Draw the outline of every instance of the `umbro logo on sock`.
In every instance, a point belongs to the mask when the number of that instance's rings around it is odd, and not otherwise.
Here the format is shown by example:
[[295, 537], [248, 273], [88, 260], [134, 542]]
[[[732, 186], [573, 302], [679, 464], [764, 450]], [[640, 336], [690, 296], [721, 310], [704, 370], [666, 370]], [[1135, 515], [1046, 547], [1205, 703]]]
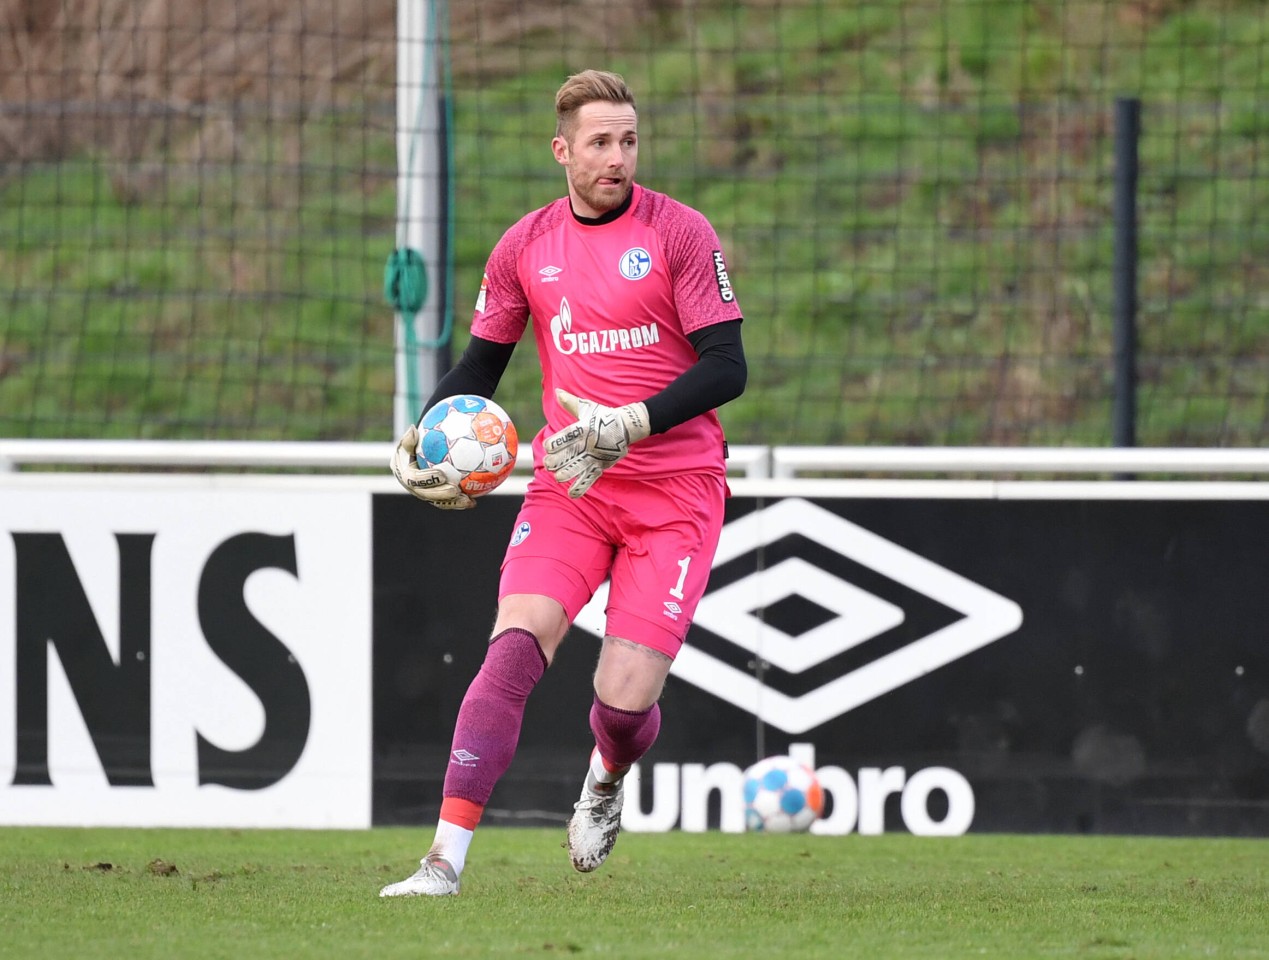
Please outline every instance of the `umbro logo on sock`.
[[452, 751], [452, 762], [462, 766], [475, 766], [479, 758], [478, 756], [462, 748]]

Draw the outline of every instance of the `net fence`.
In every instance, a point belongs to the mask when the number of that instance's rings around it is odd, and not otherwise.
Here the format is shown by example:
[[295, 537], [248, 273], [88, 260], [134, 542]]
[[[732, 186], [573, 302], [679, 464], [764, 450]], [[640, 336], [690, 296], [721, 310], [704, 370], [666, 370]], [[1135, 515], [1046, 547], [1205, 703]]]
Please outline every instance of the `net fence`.
[[[1112, 442], [1114, 101], [1139, 97], [1137, 443], [1156, 446], [1263, 446], [1269, 438], [1269, 7], [1258, 0], [858, 0], [654, 0], [641, 6], [607, 0], [470, 0], [443, 6], [450, 105], [452, 355], [462, 349], [485, 257], [507, 225], [563, 192], [563, 177], [549, 154], [554, 90], [568, 73], [593, 65], [623, 72], [640, 100], [640, 181], [701, 209], [720, 232], [744, 316], [750, 387], [723, 415], [732, 442], [765, 444], [1104, 445]], [[396, 238], [396, 2], [239, 0], [222, 4], [145, 0], [0, 1], [0, 436], [386, 440], [392, 431], [395, 320], [383, 293], [383, 270]], [[523, 344], [498, 395], [527, 434], [542, 423], [534, 348]]]

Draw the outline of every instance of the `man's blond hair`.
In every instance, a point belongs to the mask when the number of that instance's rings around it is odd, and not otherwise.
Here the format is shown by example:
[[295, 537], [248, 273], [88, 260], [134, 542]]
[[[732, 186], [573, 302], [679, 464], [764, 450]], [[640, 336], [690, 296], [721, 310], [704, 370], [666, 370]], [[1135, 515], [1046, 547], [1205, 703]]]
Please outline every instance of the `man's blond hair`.
[[570, 143], [577, 126], [577, 114], [581, 107], [592, 102], [603, 102], [625, 104], [636, 109], [635, 98], [622, 76], [612, 72], [589, 69], [570, 76], [557, 91], [555, 105], [557, 119], [556, 134]]

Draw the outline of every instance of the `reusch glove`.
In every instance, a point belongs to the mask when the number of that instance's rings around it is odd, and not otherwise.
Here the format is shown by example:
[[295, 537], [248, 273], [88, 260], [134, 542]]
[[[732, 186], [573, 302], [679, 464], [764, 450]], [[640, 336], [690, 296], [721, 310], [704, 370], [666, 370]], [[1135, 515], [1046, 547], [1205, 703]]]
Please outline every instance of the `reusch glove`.
[[573, 482], [568, 491], [569, 497], [575, 499], [584, 495], [603, 472], [624, 457], [632, 444], [648, 437], [651, 431], [645, 403], [637, 402], [614, 408], [576, 397], [557, 387], [555, 396], [562, 407], [577, 418], [576, 422], [546, 438], [543, 465], [561, 483]]
[[415, 497], [441, 509], [452, 510], [470, 509], [476, 506], [475, 500], [463, 492], [438, 468], [423, 468], [418, 465], [416, 454], [418, 435], [416, 426], [411, 425], [402, 436], [391, 458], [391, 470], [398, 482]]

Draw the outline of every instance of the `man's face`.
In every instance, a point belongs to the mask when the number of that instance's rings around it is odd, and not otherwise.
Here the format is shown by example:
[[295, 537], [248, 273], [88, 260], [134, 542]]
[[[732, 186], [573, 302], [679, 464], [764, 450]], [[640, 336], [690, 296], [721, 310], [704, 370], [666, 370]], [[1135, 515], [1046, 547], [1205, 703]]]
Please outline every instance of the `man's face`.
[[597, 217], [620, 206], [631, 190], [635, 176], [638, 148], [636, 111], [630, 105], [608, 102], [591, 102], [579, 108], [576, 127], [570, 142], [558, 136], [551, 142], [555, 157], [566, 169], [570, 197], [575, 213], [587, 217]]

